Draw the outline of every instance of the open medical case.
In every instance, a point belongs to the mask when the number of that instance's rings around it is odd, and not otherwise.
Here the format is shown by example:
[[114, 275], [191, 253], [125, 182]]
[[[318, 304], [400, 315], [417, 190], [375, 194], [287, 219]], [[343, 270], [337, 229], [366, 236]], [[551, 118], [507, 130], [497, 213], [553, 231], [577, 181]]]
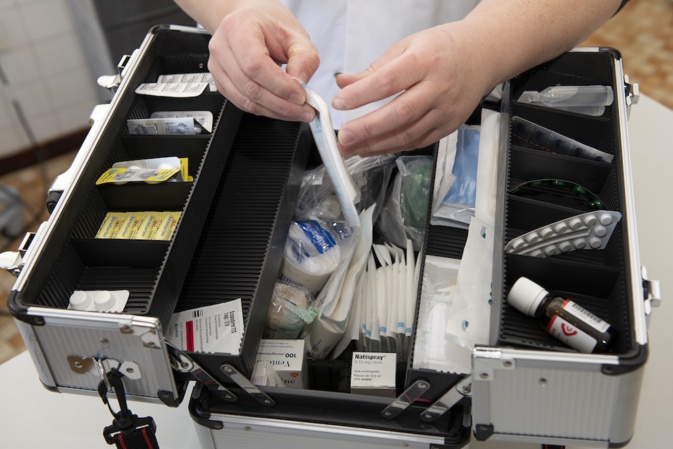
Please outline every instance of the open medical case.
[[[104, 372], [116, 367], [125, 372], [124, 385], [130, 399], [161, 402], [171, 407], [187, 399], [205, 447], [223, 447], [240, 437], [243, 445], [270, 437], [277, 448], [319, 441], [321, 445], [353, 444], [462, 447], [474, 433], [476, 438], [603, 446], [626, 444], [632, 434], [641, 378], [647, 354], [646, 305], [648, 281], [642, 278], [637, 246], [626, 125], [629, 93], [617, 51], [604, 49], [571, 52], [518, 76], [505, 86], [502, 101], [490, 106], [502, 111], [502, 132], [509, 137], [511, 116], [523, 117], [615, 156], [610, 164], [549, 153], [524, 142], [507, 140], [498, 160], [500, 170], [492, 293], [491, 342], [473, 350], [472, 376], [412, 368], [413, 356], [399, 364], [397, 400], [343, 392], [349, 360], [309, 361], [310, 388], [304, 390], [255, 386], [249, 381], [303, 172], [316, 151], [307, 126], [244, 114], [215, 91], [190, 98], [162, 98], [137, 95], [136, 88], [165, 74], [207, 72], [209, 35], [200, 30], [173, 26], [154, 27], [120, 73], [118, 89], [111, 103], [95, 109], [92, 129], [79, 152], [51, 216], [26, 245], [17, 280], [10, 296], [10, 306], [44, 386], [59, 392], [95, 394]], [[581, 354], [567, 350], [503, 301], [515, 279], [524, 275], [550, 288], [568, 293], [587, 309], [613, 324], [619, 333], [613, 349], [606, 354]], [[607, 209], [621, 212], [622, 218], [605, 250], [575, 251], [543, 259], [504, 253], [507, 242], [540, 226], [590, 210], [572, 191], [541, 186], [523, 196], [510, 192], [517, 184], [542, 178], [578, 183], [595, 193]], [[163, 338], [172, 313], [240, 298], [243, 304], [244, 333], [238, 354], [181, 352]], [[591, 117], [516, 103], [518, 93], [564, 83], [612, 85], [616, 99], [601, 117]], [[93, 238], [107, 212], [158, 209], [182, 212], [170, 241], [105, 240]], [[95, 185], [96, 179], [116, 161], [178, 155], [188, 159], [192, 183]], [[147, 118], [154, 110], [210, 110], [215, 118], [212, 134], [185, 136], [129, 135], [126, 118]], [[114, 314], [66, 309], [74, 290], [129, 290], [129, 300], [123, 312]], [[467, 230], [428, 225], [423, 250], [426, 255], [461, 258]], [[197, 380], [191, 399], [184, 398], [187, 382]], [[436, 145], [422, 151], [434, 153]]]

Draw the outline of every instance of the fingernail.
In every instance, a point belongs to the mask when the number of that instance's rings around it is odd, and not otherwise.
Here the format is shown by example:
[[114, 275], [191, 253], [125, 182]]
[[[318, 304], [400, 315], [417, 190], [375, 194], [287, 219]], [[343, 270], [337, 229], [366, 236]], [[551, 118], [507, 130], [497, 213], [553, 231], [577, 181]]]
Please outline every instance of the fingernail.
[[299, 105], [303, 105], [305, 102], [305, 96], [301, 94], [297, 93], [292, 93], [289, 98], [290, 101], [294, 103]]
[[338, 136], [339, 143], [343, 144], [344, 145], [348, 145], [354, 141], [354, 137], [353, 135], [350, 131], [346, 130], [341, 130], [343, 131], [339, 131]]
[[346, 108], [346, 104], [344, 100], [343, 99], [339, 97], [335, 97], [332, 101], [332, 105], [335, 109], [339, 110], [344, 109]]

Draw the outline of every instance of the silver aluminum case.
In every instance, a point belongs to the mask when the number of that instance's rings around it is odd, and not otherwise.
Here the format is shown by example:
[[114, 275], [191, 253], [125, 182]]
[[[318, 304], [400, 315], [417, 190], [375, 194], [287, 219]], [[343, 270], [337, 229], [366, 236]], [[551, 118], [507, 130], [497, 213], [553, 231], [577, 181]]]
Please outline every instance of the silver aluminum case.
[[[97, 386], [102, 379], [101, 372], [109, 366], [94, 363], [93, 359], [110, 359], [121, 363], [130, 362], [134, 373], [131, 381], [125, 383], [127, 397], [134, 400], [177, 405], [182, 399], [183, 393], [174, 376], [160, 322], [158, 318], [123, 314], [107, 314], [32, 306], [27, 308], [21, 320], [15, 320], [43, 385], [52, 391], [97, 395]], [[96, 106], [90, 120], [92, 127], [70, 168], [58, 181], [62, 194], [48, 221], [43, 224], [35, 235], [24, 258], [21, 271], [12, 289], [12, 294], [20, 297], [34, 270], [40, 269], [37, 263], [54, 231], [55, 225], [67, 211], [70, 203], [80, 200], [72, 195], [73, 185], [78, 182], [92, 155], [100, 143], [102, 133], [108, 125], [123, 98], [135, 88], [131, 83], [140, 63], [146, 57], [160, 30], [200, 34], [208, 34], [205, 30], [174, 25], [158, 27], [148, 33], [140, 46], [127, 61], [117, 80], [119, 84], [110, 104]]]
[[[623, 183], [624, 215], [630, 218], [623, 222], [630, 260], [630, 272], [626, 274], [631, 288], [628, 294], [633, 312], [633, 328], [635, 344], [641, 348], [634, 368], [620, 371], [621, 365], [631, 362], [615, 355], [563, 353], [496, 347], [476, 348], [473, 353], [472, 406], [473, 429], [478, 439], [605, 447], [626, 445], [633, 434], [647, 348], [646, 310], [640, 259], [637, 242], [636, 220], [630, 159], [627, 121], [631, 98], [627, 98], [624, 72], [621, 58], [613, 58], [615, 66], [615, 101], [618, 107], [621, 155], [620, 175]], [[505, 179], [499, 179], [500, 191], [497, 214], [500, 223], [504, 220]], [[503, 258], [495, 256], [494, 279], [502, 279], [504, 273]], [[504, 246], [504, 225], [496, 228], [496, 248]], [[507, 151], [501, 151], [499, 164], [506, 164]], [[494, 297], [505, 297], [494, 282]], [[603, 51], [597, 48], [582, 48], [574, 51], [594, 52]], [[497, 331], [491, 330], [491, 345], [495, 343]], [[497, 321], [497, 317], [492, 317], [492, 327]]]

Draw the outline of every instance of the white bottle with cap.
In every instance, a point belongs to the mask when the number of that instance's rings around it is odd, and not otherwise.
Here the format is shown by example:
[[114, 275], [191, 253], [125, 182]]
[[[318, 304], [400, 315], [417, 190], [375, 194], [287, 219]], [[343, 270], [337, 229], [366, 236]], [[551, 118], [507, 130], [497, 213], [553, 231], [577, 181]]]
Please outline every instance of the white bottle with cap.
[[569, 299], [550, 295], [548, 291], [539, 285], [525, 277], [520, 277], [511, 288], [507, 298], [508, 303], [524, 314], [528, 316], [537, 318], [541, 325], [548, 333], [569, 346], [583, 353], [605, 352], [613, 341], [616, 334], [614, 327]]

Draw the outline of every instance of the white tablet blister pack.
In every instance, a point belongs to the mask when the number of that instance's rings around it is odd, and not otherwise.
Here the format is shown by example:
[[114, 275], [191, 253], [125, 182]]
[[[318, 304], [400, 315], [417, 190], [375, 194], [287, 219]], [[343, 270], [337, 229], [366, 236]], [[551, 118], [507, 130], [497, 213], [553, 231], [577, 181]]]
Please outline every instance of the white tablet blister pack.
[[506, 253], [513, 254], [527, 255], [535, 257], [546, 257], [558, 254], [581, 249], [604, 249], [610, 239], [616, 225], [621, 219], [621, 212], [600, 210], [589, 212], [564, 219], [529, 232], [513, 239], [505, 247]]
[[68, 309], [87, 311], [110, 312], [123, 312], [129, 297], [129, 290], [119, 290], [115, 291], [101, 290], [89, 291], [75, 290], [70, 298]]

